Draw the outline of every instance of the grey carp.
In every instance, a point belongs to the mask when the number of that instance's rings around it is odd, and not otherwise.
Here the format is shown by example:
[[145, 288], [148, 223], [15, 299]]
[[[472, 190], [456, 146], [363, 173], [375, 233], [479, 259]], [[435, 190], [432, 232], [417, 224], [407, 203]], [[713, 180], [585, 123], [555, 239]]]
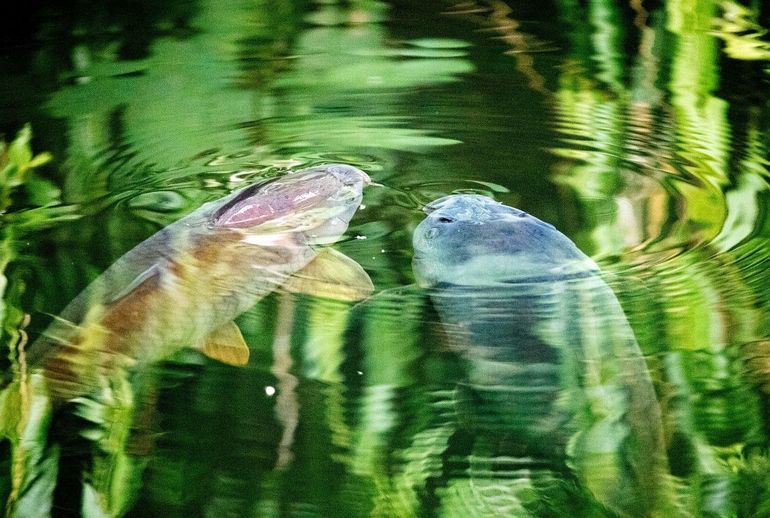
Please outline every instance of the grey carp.
[[451, 346], [467, 363], [467, 378], [462, 384], [460, 410], [468, 430], [486, 437], [500, 436], [500, 454], [529, 474], [535, 465], [569, 470], [601, 505], [625, 516], [649, 516], [662, 508], [658, 486], [667, 473], [660, 409], [647, 367], [630, 326], [616, 296], [600, 274], [599, 267], [559, 230], [527, 213], [479, 195], [448, 195], [425, 206], [426, 217], [415, 230], [413, 268], [418, 284], [428, 290]]

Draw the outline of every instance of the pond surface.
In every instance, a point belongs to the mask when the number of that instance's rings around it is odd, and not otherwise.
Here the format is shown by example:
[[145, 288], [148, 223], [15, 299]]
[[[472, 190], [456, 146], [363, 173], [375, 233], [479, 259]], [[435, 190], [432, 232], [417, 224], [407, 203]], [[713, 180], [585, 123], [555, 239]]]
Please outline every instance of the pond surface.
[[[765, 516], [770, 514], [770, 105], [770, 6], [724, 0], [650, 2], [354, 1], [198, 1], [43, 4], [22, 13], [0, 41], [0, 129], [9, 143], [29, 123], [34, 160], [23, 152], [26, 132], [2, 158], [0, 254], [5, 382], [2, 404], [1, 487], [9, 515], [318, 516], [598, 516]], [[333, 246], [362, 266], [374, 282], [374, 295], [358, 303], [278, 291], [268, 296], [235, 320], [251, 353], [247, 366], [228, 366], [187, 348], [104, 385], [64, 411], [51, 412], [24, 351], [80, 291], [135, 245], [204, 204], [264, 178], [327, 163], [350, 163], [373, 179], [344, 237]], [[451, 193], [482, 193], [554, 225], [602, 267], [602, 281], [583, 290], [526, 287], [458, 301], [415, 285], [412, 237], [426, 203]], [[529, 320], [555, 353], [535, 359], [505, 355], [523, 340]], [[458, 331], [467, 324], [495, 331], [495, 352]], [[647, 438], [655, 433], [662, 439], [659, 453]], [[577, 349], [578, 363], [563, 360]], [[621, 332], [626, 349], [613, 344]]]

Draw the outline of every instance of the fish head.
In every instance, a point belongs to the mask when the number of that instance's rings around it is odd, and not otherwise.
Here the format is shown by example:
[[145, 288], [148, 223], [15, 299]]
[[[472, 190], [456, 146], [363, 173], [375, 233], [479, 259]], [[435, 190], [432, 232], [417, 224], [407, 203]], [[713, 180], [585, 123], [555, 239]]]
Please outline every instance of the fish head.
[[211, 214], [210, 227], [228, 229], [260, 236], [291, 233], [302, 233], [309, 244], [326, 244], [336, 241], [344, 232], [361, 202], [363, 188], [371, 182], [368, 175], [355, 167], [342, 164], [330, 164], [297, 171], [253, 185], [235, 193]]
[[424, 209], [428, 216], [416, 228], [413, 237], [414, 256], [413, 267], [418, 283], [425, 287], [444, 285], [479, 286], [521, 282], [595, 269], [595, 264], [564, 235], [551, 225], [521, 210], [508, 206], [482, 195], [459, 194], [442, 197], [428, 204]]

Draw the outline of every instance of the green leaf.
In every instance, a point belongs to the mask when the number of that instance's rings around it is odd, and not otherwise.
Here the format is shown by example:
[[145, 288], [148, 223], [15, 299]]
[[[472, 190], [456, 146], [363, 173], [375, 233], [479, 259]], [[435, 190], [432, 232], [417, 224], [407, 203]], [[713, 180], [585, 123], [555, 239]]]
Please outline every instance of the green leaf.
[[53, 159], [53, 155], [47, 152], [44, 152], [34, 156], [28, 164], [28, 168], [36, 168], [46, 164]]
[[[30, 203], [35, 206], [45, 206], [58, 203], [61, 198], [61, 190], [51, 181], [40, 178], [31, 175], [24, 184], [25, 189]], [[39, 155], [33, 159], [33, 163], [40, 156]]]
[[23, 129], [19, 131], [16, 138], [12, 141], [8, 147], [8, 156], [10, 162], [17, 165], [21, 171], [22, 171], [28, 168], [33, 156], [30, 146], [31, 134], [32, 136], [30, 125], [25, 125]]

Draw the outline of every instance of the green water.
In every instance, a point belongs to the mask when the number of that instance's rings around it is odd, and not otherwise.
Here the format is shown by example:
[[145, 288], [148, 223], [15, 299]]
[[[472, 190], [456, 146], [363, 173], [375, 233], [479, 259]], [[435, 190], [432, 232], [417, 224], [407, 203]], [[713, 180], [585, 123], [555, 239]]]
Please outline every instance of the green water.
[[[376, 286], [373, 300], [356, 305], [304, 297], [270, 296], [236, 320], [252, 352], [247, 367], [227, 367], [188, 350], [152, 368], [152, 395], [132, 392], [126, 379], [113, 384], [118, 403], [94, 399], [79, 406], [77, 424], [57, 422], [65, 446], [2, 423], [0, 488], [10, 515], [79, 514], [157, 516], [613, 516], [602, 497], [602, 483], [586, 484], [579, 469], [599, 480], [619, 467], [581, 458], [569, 440], [547, 470], [513, 454], [526, 424], [508, 423], [486, 432], [467, 425], [459, 394], [474, 379], [466, 357], [445, 344], [438, 315], [413, 285], [411, 237], [425, 203], [451, 192], [481, 192], [553, 224], [600, 264], [636, 335], [662, 414], [667, 466], [654, 476], [663, 494], [657, 516], [770, 516], [770, 154], [770, 6], [762, 2], [711, 1], [613, 2], [599, 0], [538, 2], [212, 1], [44, 3], [22, 10], [0, 37], [0, 129], [10, 143], [27, 123], [33, 132], [0, 156], [0, 253], [4, 370], [25, 374], [24, 349], [71, 299], [131, 247], [197, 207], [265, 176], [322, 163], [345, 162], [365, 170], [374, 180], [338, 249], [362, 265]], [[4, 399], [4, 408], [44, 422], [35, 407]], [[155, 401], [149, 422], [131, 414], [143, 396]]]

